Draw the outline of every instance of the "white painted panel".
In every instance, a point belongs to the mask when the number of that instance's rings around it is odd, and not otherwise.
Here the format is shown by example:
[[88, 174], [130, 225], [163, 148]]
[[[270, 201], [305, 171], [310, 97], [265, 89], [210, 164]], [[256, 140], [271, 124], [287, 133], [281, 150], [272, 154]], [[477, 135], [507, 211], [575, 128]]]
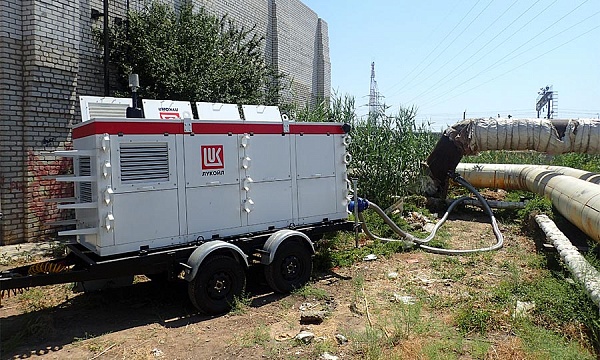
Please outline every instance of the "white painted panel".
[[[110, 139], [111, 145], [111, 162], [113, 190], [117, 193], [170, 189], [177, 187], [177, 162], [175, 136], [151, 135], [130, 135], [120, 136], [112, 135]], [[159, 151], [156, 155], [155, 150], [164, 149], [166, 143], [168, 169], [164, 168], [164, 151]], [[132, 161], [134, 156], [140, 156], [140, 162]], [[152, 178], [153, 174], [161, 174], [156, 179]], [[121, 168], [122, 162], [125, 168]], [[104, 165], [99, 163], [99, 167]]]
[[[119, 245], [156, 239], [178, 236], [179, 232], [177, 195], [176, 188], [171, 190], [153, 191], [149, 191], [121, 194], [115, 194], [113, 211], [114, 221], [115, 245]], [[171, 239], [166, 239], [164, 244], [155, 244], [155, 248], [171, 244]], [[99, 245], [104, 248], [104, 243]]]
[[248, 215], [248, 225], [276, 223], [278, 221], [285, 221], [288, 223], [292, 222], [292, 187], [291, 180], [285, 181], [278, 181], [255, 183], [252, 184], [248, 195], [254, 202], [253, 210]]
[[183, 166], [185, 166], [186, 187], [206, 186], [210, 186], [239, 183], [239, 178], [240, 160], [238, 140], [237, 136], [217, 135], [197, 135], [193, 136], [185, 136], [184, 140], [185, 154], [185, 161]]
[[329, 177], [325, 178], [301, 179], [297, 180], [298, 188], [298, 201], [299, 217], [301, 218], [336, 213], [338, 199], [336, 199], [336, 181], [335, 177]]
[[186, 189], [187, 218], [188, 224], [188, 233], [197, 233], [209, 231], [213, 231], [217, 232], [222, 229], [240, 227], [241, 225], [241, 207], [239, 185], [234, 183], [234, 185], [206, 186]]
[[255, 135], [247, 137], [247, 145], [245, 149], [245, 154], [251, 158], [251, 162], [246, 172], [255, 182], [281, 180], [289, 180], [291, 176], [290, 136], [272, 135]]
[[252, 105], [242, 105], [244, 116], [244, 120], [249, 121], [254, 121], [277, 122], [282, 123], [281, 115], [278, 106]]
[[213, 103], [201, 102], [197, 102], [196, 104], [198, 115], [199, 120], [241, 120], [237, 104]]
[[126, 118], [126, 109], [132, 105], [132, 98], [97, 97], [99, 96], [80, 96], [80, 105], [82, 120], [84, 122], [89, 120], [92, 118]]
[[307, 135], [301, 136], [297, 135], [296, 140], [297, 174], [298, 178], [311, 178], [333, 176], [335, 172], [334, 136], [318, 135]]
[[144, 112], [144, 117], [147, 119], [182, 119], [186, 118], [190, 119], [193, 118], [191, 106], [190, 102], [183, 101], [163, 100], [156, 100], [144, 99], [142, 100]]

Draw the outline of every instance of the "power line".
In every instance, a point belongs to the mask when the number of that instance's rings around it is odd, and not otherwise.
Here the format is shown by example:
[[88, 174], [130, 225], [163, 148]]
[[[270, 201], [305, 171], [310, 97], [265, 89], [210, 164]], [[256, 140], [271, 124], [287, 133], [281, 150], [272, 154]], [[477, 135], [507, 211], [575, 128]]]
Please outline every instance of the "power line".
[[562, 111], [577, 112], [594, 113], [600, 112], [600, 109], [578, 109], [566, 108], [562, 108]]
[[[509, 56], [522, 47], [538, 37], [547, 30], [561, 21], [566, 17], [572, 13], [584, 4], [590, 0], [585, 0], [585, 1], [560, 18], [537, 34], [515, 49], [481, 71], [475, 75], [456, 86], [453, 88], [457, 88], [469, 82], [487, 71], [492, 69], [497, 64]], [[439, 98], [444, 96], [446, 94], [442, 94], [433, 98], [428, 102], [434, 101]], [[539, 44], [519, 54], [520, 55], [540, 45]], [[599, 13], [595, 13], [582, 21], [585, 21]], [[577, 25], [582, 22], [579, 22], [574, 25], [563, 31], [563, 32]], [[442, 84], [444, 84], [453, 79], [451, 79]], [[484, 57], [488, 55], [491, 51], [484, 56]], [[552, 37], [559, 35], [560, 33], [553, 36]], [[545, 36], [545, 40], [549, 39]], [[457, 76], [461, 74], [464, 70], [460, 73]], [[508, 60], [512, 60], [513, 58]]]
[[[474, 38], [453, 57], [449, 60], [445, 62], [442, 66], [436, 68], [438, 69], [432, 73], [426, 78], [421, 81], [423, 82], [427, 80], [437, 73], [452, 61], [464, 52], [465, 48], [466, 49], [484, 34], [491, 27], [511, 9], [519, 0], [515, 0], [506, 10], [494, 20], [490, 22], [490, 24]], [[396, 92], [393, 93], [389, 96], [395, 95], [402, 92], [402, 88]], [[487, 9], [492, 2], [490, 2], [484, 10]], [[477, 17], [482, 14], [480, 12]]]
[[[454, 44], [457, 39], [474, 23], [480, 16], [495, 0], [491, 0], [469, 23], [447, 46], [418, 73], [415, 77], [417, 77], [431, 66], [431, 64], [435, 62], [450, 46]], [[408, 87], [408, 83], [403, 87], [395, 93], [400, 93], [404, 89]], [[423, 80], [424, 81], [428, 79], [431, 75], [429, 77]]]
[[[477, 1], [471, 8], [453, 28], [446, 35], [435, 47], [431, 52], [427, 55], [423, 59], [408, 75], [403, 78], [398, 82], [388, 89], [389, 90], [398, 85], [407, 77], [411, 74], [423, 64], [437, 49], [464, 20], [471, 12], [481, 0], [477, 0]], [[407, 84], [413, 81], [420, 73], [410, 79], [407, 83]]]
[[[498, 66], [502, 65], [510, 61], [531, 50], [539, 46], [544, 44], [548, 40], [558, 36], [575, 27], [580, 25], [580, 24], [597, 15], [600, 14], [600, 11], [599, 11], [589, 16], [582, 20], [577, 22], [569, 27], [551, 36], [546, 38], [539, 43], [527, 49], [500, 63]], [[491, 67], [495, 65], [499, 62], [503, 60], [510, 55], [520, 48], [519, 47], [506, 55], [502, 58], [498, 60], [489, 67]]]
[[[427, 95], [433, 90], [448, 83], [456, 78], [473, 66], [483, 60], [488, 55], [511, 38], [547, 10], [551, 6], [559, 0], [554, 0], [554, 2], [550, 4], [505, 39], [493, 49], [492, 49], [472, 63], [466, 68], [446, 81], [430, 87], [415, 97], [414, 97], [408, 102], [411, 102], [422, 96]], [[490, 44], [499, 36], [503, 33], [537, 4], [541, 0], [537, 0], [509, 24], [473, 54], [465, 59], [461, 64], [456, 67], [442, 78], [438, 81], [442, 81], [453, 73]]]
[[[538, 59], [540, 57], [542, 57], [553, 51], [591, 32], [599, 28], [600, 28], [600, 25], [598, 25], [585, 32], [547, 51], [539, 56], [534, 57], [534, 58], [511, 69], [487, 81], [460, 93], [440, 102], [435, 104], [439, 104], [448, 101], [488, 83], [497, 79], [509, 73]], [[425, 104], [427, 105], [434, 101], [440, 97], [433, 99]]]
[[[413, 73], [427, 58], [450, 34], [458, 25], [458, 23], [435, 48], [426, 56], [422, 59], [420, 63], [407, 74], [400, 80], [385, 90], [390, 90], [401, 83], [405, 79]], [[427, 43], [433, 34], [436, 33], [442, 24], [446, 23], [446, 21], [454, 12], [458, 7], [458, 5], [452, 8], [452, 11], [448, 12], [446, 16], [442, 20], [438, 22], [437, 26], [432, 30], [423, 42], [423, 43]], [[461, 3], [464, 2], [464, 0], [462, 0]]]

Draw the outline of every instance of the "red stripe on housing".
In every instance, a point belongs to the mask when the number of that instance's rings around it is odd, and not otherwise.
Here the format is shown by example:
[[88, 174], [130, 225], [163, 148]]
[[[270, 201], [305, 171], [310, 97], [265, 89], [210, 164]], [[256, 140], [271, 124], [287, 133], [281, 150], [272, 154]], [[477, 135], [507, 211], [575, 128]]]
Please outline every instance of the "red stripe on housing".
[[92, 135], [107, 133], [111, 135], [116, 135], [120, 134], [127, 135], [144, 135], [163, 134], [167, 133], [172, 134], [183, 134], [183, 123], [177, 122], [109, 122], [95, 121], [91, 120], [83, 125], [73, 129], [73, 139], [81, 138]]
[[[98, 121], [92, 120], [78, 126], [73, 129], [73, 139], [82, 138], [87, 136], [107, 133], [111, 135], [123, 134], [124, 135], [159, 135], [167, 133], [170, 134], [183, 134], [183, 122], [156, 122]], [[242, 134], [246, 133], [261, 134], [283, 134], [283, 123], [274, 123], [270, 124], [245, 122], [246, 123], [218, 123], [212, 122], [208, 123], [194, 122], [192, 125], [192, 131], [196, 134]], [[344, 134], [341, 124], [335, 123], [328, 124], [306, 123], [291, 123], [289, 134]]]

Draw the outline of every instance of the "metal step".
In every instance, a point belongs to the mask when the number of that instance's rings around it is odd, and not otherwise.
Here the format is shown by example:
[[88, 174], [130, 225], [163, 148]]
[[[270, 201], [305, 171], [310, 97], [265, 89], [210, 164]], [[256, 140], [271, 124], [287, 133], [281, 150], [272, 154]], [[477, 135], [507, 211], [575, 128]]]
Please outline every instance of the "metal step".
[[44, 199], [44, 202], [47, 203], [72, 203], [77, 201], [77, 198], [73, 197], [69, 197], [71, 198], [58, 198]]
[[62, 231], [58, 232], [59, 237], [60, 236], [64, 236], [83, 235], [93, 235], [98, 233], [98, 228], [84, 228], [86, 229], [81, 229]]
[[52, 222], [48, 222], [47, 225], [52, 226], [60, 226], [75, 225], [79, 222], [75, 219], [68, 219], [64, 220], [60, 220]]
[[60, 150], [48, 153], [56, 156], [67, 157], [80, 157], [84, 156], [87, 157], [91, 157], [96, 155], [96, 152], [93, 150]]
[[95, 209], [99, 206], [97, 202], [90, 202], [88, 203], [84, 203], [64, 204], [58, 204], [57, 207], [59, 209]]
[[84, 176], [62, 175], [49, 175], [43, 177], [44, 179], [55, 180], [58, 182], [96, 182], [95, 177], [89, 176]]

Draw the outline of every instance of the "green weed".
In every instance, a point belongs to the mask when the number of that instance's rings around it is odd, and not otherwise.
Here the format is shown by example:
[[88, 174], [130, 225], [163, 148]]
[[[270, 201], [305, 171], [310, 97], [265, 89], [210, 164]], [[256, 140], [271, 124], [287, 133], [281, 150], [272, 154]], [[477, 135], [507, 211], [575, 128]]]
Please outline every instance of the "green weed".
[[470, 304], [459, 310], [456, 316], [456, 322], [458, 327], [463, 334], [477, 333], [484, 335], [490, 330], [490, 326], [492, 323], [492, 315], [489, 310], [485, 309], [476, 308]]
[[383, 357], [383, 351], [386, 341], [384, 331], [370, 327], [367, 327], [364, 331], [351, 333], [349, 336], [355, 352], [361, 359], [378, 360]]
[[239, 297], [235, 296], [233, 300], [232, 307], [229, 313], [232, 315], [241, 315], [245, 314], [250, 306], [251, 302], [251, 299], [247, 293], [243, 292]]
[[328, 270], [335, 267], [340, 267], [349, 266], [363, 259], [366, 255], [373, 254], [380, 256], [389, 256], [395, 253], [402, 252], [407, 249], [407, 245], [401, 242], [382, 242], [376, 241], [372, 243], [356, 248], [353, 241], [339, 242], [340, 241], [323, 241], [314, 259], [314, 264], [316, 269], [324, 270]]
[[560, 335], [541, 327], [534, 325], [528, 321], [524, 320], [513, 331], [523, 340], [524, 349], [532, 358], [539, 359], [569, 359], [588, 360], [596, 359], [596, 357], [584, 349], [576, 342], [568, 341]]
[[242, 347], [252, 347], [258, 345], [263, 346], [271, 340], [268, 326], [264, 323], [260, 323], [259, 325], [253, 328], [251, 332], [245, 333], [241, 335], [240, 340]]
[[553, 217], [552, 205], [551, 201], [543, 197], [539, 196], [535, 196], [526, 203], [525, 208], [521, 209], [517, 212], [518, 217], [523, 221], [527, 221], [530, 216], [538, 214], [545, 214], [549, 216], [549, 217]]
[[421, 308], [419, 304], [414, 304], [410, 305], [401, 303], [397, 303], [386, 316], [385, 327], [388, 328], [388, 322], [392, 329], [389, 340], [394, 345], [398, 343], [402, 340], [408, 339], [410, 335], [417, 332], [420, 333], [424, 327], [424, 325], [420, 320]]
[[293, 291], [293, 294], [301, 296], [306, 299], [325, 300], [329, 299], [332, 297], [324, 290], [316, 287], [310, 284], [306, 285]]

